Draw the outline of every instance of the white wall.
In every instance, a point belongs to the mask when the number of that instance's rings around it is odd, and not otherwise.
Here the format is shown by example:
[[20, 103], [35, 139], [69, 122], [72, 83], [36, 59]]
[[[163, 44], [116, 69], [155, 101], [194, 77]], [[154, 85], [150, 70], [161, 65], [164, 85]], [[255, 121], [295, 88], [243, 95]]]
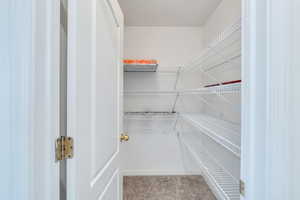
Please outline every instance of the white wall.
[[125, 129], [128, 133], [130, 137], [129, 141], [121, 145], [122, 151], [122, 156], [123, 170], [126, 175], [164, 175], [169, 174], [173, 175], [185, 173], [178, 141], [173, 129], [173, 125], [175, 121], [175, 118], [162, 120], [162, 119], [157, 120], [145, 119], [136, 120], [129, 119], [125, 120]]
[[206, 22], [203, 27], [204, 35], [204, 41], [205, 45], [208, 45], [211, 41], [217, 37], [219, 33], [223, 31], [226, 27], [233, 23], [239, 18], [241, 17], [241, 0], [222, 0], [218, 7], [216, 9], [210, 16]]
[[[202, 28], [195, 27], [127, 27], [125, 30], [125, 42], [124, 57], [130, 59], [157, 59], [159, 62], [159, 69], [164, 70], [174, 70], [174, 72], [164, 73], [125, 73], [124, 80], [124, 85], [125, 91], [132, 90], [174, 90], [176, 75], [176, 71], [178, 67], [186, 64], [203, 50], [202, 35]], [[121, 145], [123, 169], [126, 175], [143, 174], [186, 174], [179, 142], [173, 130], [174, 119], [163, 122], [147, 120], [125, 120], [125, 130], [127, 130], [130, 137], [130, 141]], [[171, 111], [175, 99], [175, 95], [171, 96], [125, 96], [125, 101], [124, 105], [125, 111]]]
[[125, 58], [135, 59], [156, 59], [159, 61], [160, 67], [176, 67], [185, 65], [189, 61], [199, 54], [203, 48], [203, 44], [202, 39], [203, 33], [202, 28], [194, 27], [126, 27], [125, 30]]

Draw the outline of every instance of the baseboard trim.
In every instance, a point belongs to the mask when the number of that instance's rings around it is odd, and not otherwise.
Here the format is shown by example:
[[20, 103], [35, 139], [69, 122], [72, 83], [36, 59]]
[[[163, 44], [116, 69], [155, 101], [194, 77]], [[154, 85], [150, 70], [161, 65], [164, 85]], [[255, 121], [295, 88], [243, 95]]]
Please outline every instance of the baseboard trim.
[[195, 172], [177, 171], [162, 171], [144, 170], [122, 170], [121, 173], [122, 176], [161, 176], [184, 175], [202, 175], [202, 173], [200, 172]]

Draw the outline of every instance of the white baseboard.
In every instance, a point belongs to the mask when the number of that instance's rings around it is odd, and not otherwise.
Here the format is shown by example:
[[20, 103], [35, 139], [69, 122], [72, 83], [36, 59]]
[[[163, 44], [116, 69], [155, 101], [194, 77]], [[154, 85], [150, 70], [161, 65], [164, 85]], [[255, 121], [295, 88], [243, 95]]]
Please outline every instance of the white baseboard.
[[168, 171], [144, 170], [122, 170], [121, 173], [124, 176], [164, 176], [181, 175], [202, 175], [201, 172], [195, 172], [177, 171]]

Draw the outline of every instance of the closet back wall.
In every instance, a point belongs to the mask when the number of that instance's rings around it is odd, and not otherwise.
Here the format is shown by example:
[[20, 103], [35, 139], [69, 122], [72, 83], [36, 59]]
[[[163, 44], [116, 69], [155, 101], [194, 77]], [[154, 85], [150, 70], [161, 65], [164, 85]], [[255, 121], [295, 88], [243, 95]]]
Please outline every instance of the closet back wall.
[[233, 23], [235, 23], [237, 19], [241, 17], [241, 0], [222, 0], [221, 2], [213, 13], [212, 13], [203, 26], [204, 43], [206, 46], [210, 44], [218, 35], [221, 32], [227, 27]]
[[[158, 70], [174, 70], [174, 73], [125, 73], [124, 78], [124, 91], [143, 90], [174, 90], [176, 75], [176, 71], [179, 67], [184, 65], [197, 56], [203, 49], [203, 33], [202, 28], [198, 27], [127, 27], [125, 30], [124, 43], [125, 41], [124, 58], [133, 59], [157, 59], [159, 62]], [[137, 127], [143, 127], [137, 120], [133, 126], [136, 125], [136, 131], [129, 131], [130, 141], [121, 145], [123, 164], [123, 170], [125, 175], [132, 175], [143, 174], [141, 175], [153, 174], [157, 175], [162, 174], [185, 174], [179, 144], [174, 131], [173, 133], [171, 123], [160, 123], [162, 127], [156, 127], [157, 130], [143, 130]], [[156, 105], [150, 105], [155, 111], [170, 111], [173, 105], [175, 98], [165, 98]], [[126, 96], [124, 106], [126, 111], [137, 111], [138, 105], [131, 101], [126, 101]], [[168, 131], [158, 131], [159, 129]], [[142, 111], [142, 105], [139, 111]]]
[[124, 52], [125, 58], [147, 59], [156, 59], [159, 61], [160, 67], [164, 68], [167, 67], [176, 67], [184, 65], [189, 61], [199, 54], [203, 48], [203, 33], [202, 28], [198, 27], [125, 27], [125, 38], [124, 42], [125, 48]]

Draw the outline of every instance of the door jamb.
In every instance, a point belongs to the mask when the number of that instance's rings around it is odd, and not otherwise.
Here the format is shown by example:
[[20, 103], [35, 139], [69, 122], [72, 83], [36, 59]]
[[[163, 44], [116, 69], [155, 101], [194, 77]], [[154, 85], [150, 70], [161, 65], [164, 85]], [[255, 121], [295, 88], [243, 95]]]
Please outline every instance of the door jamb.
[[296, 22], [299, 17], [299, 2], [292, 0], [281, 1], [265, 0], [243, 0], [243, 28], [242, 77], [243, 81], [242, 88], [242, 159], [241, 178], [245, 183], [245, 196], [242, 200], [299, 199], [299, 181], [295, 178], [300, 176], [296, 166], [300, 164], [298, 157], [299, 146], [297, 143], [299, 140], [298, 128], [299, 102], [299, 91], [297, 87], [299, 83], [298, 77], [300, 73], [298, 63], [299, 65], [299, 41], [298, 39], [299, 27]]
[[241, 196], [242, 200], [264, 199], [266, 190], [265, 169], [266, 150], [267, 110], [267, 77], [267, 72], [266, 68], [267, 64], [267, 37], [266, 33], [267, 21], [267, 16], [266, 12], [267, 8], [266, 0], [243, 0], [242, 5], [242, 78], [243, 82], [242, 87], [242, 136], [241, 147], [242, 151], [241, 162], [241, 179], [245, 184], [245, 196]]

